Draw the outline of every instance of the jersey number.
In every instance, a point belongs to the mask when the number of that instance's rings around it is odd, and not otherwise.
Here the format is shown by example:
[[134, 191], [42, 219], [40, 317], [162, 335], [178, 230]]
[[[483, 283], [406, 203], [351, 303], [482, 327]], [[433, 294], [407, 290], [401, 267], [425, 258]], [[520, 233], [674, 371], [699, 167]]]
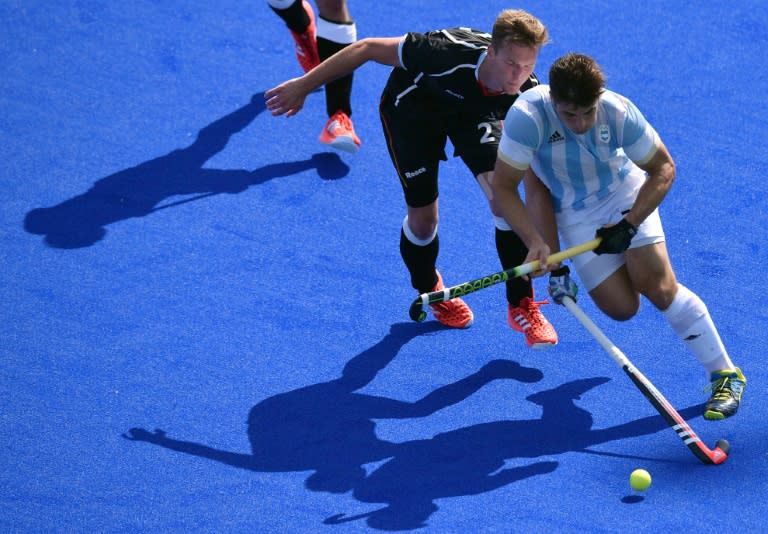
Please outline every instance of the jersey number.
[[496, 140], [492, 133], [492, 125], [488, 122], [482, 122], [477, 125], [478, 130], [485, 130], [481, 137], [480, 142], [482, 144], [495, 142]]

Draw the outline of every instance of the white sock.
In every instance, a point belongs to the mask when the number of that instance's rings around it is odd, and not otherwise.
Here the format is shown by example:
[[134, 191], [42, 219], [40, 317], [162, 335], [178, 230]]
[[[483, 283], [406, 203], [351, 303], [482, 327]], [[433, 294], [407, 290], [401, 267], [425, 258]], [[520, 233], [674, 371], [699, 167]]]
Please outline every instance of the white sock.
[[408, 216], [406, 215], [403, 221], [402, 228], [405, 235], [408, 240], [412, 243], [419, 246], [426, 246], [430, 244], [434, 239], [437, 234], [437, 226], [436, 226], [432, 235], [425, 239], [419, 239], [411, 230], [408, 223]]
[[734, 369], [734, 365], [730, 359], [711, 318], [706, 305], [697, 295], [681, 284], [678, 284], [678, 291], [669, 307], [663, 312], [675, 333], [679, 336], [704, 367], [708, 374], [722, 369]]
[[504, 218], [499, 216], [493, 215], [496, 228], [500, 230], [501, 231], [512, 231], [512, 227], [508, 224]]
[[326, 39], [333, 42], [341, 44], [350, 44], [356, 42], [357, 38], [356, 24], [354, 22], [350, 23], [344, 23], [332, 22], [318, 16], [316, 21], [317, 37]]

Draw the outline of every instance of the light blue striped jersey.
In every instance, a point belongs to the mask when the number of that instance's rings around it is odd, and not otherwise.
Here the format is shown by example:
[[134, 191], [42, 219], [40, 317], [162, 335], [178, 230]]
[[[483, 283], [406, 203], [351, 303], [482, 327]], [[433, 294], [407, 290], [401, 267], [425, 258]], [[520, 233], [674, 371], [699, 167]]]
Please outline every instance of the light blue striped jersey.
[[569, 130], [557, 115], [547, 85], [540, 85], [524, 92], [509, 110], [504, 121], [504, 129], [499, 148], [499, 158], [518, 169], [531, 167], [552, 193], [555, 212], [579, 211], [595, 205], [618, 189], [630, 173], [645, 173], [632, 161], [645, 162], [654, 154], [660, 142], [658, 135], [634, 104], [624, 97], [612, 91], [606, 91], [599, 97], [596, 122], [593, 128], [584, 134], [578, 135]]

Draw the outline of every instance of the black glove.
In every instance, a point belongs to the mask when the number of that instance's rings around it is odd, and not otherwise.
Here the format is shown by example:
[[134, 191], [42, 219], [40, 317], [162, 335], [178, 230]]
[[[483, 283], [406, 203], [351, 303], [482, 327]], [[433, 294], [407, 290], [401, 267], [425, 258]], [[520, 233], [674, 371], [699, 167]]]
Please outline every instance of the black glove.
[[618, 223], [612, 226], [599, 228], [596, 232], [596, 237], [602, 238], [601, 243], [595, 248], [594, 253], [599, 255], [607, 253], [610, 254], [616, 254], [624, 252], [629, 246], [632, 239], [637, 234], [637, 229], [624, 218]]

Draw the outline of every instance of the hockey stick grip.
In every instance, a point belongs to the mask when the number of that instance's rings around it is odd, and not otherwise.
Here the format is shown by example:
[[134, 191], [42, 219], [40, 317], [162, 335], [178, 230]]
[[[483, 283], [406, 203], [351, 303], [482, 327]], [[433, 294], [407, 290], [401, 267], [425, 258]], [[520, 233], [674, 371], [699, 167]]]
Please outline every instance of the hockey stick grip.
[[[541, 264], [539, 260], [535, 260], [504, 271], [499, 272], [442, 290], [420, 294], [412, 303], [409, 309], [409, 315], [412, 320], [420, 322], [426, 318], [425, 306], [446, 301], [510, 279], [526, 275], [538, 270]], [[577, 255], [595, 249], [599, 244], [602, 238], [595, 239], [553, 254], [547, 257], [547, 264], [557, 263]]]
[[[547, 257], [546, 264], [559, 263], [564, 260], [585, 252], [593, 250], [599, 245], [601, 238], [595, 238], [595, 239], [553, 254]], [[512, 269], [515, 277], [522, 276], [534, 272], [540, 268], [540, 262], [537, 260], [523, 264]]]

